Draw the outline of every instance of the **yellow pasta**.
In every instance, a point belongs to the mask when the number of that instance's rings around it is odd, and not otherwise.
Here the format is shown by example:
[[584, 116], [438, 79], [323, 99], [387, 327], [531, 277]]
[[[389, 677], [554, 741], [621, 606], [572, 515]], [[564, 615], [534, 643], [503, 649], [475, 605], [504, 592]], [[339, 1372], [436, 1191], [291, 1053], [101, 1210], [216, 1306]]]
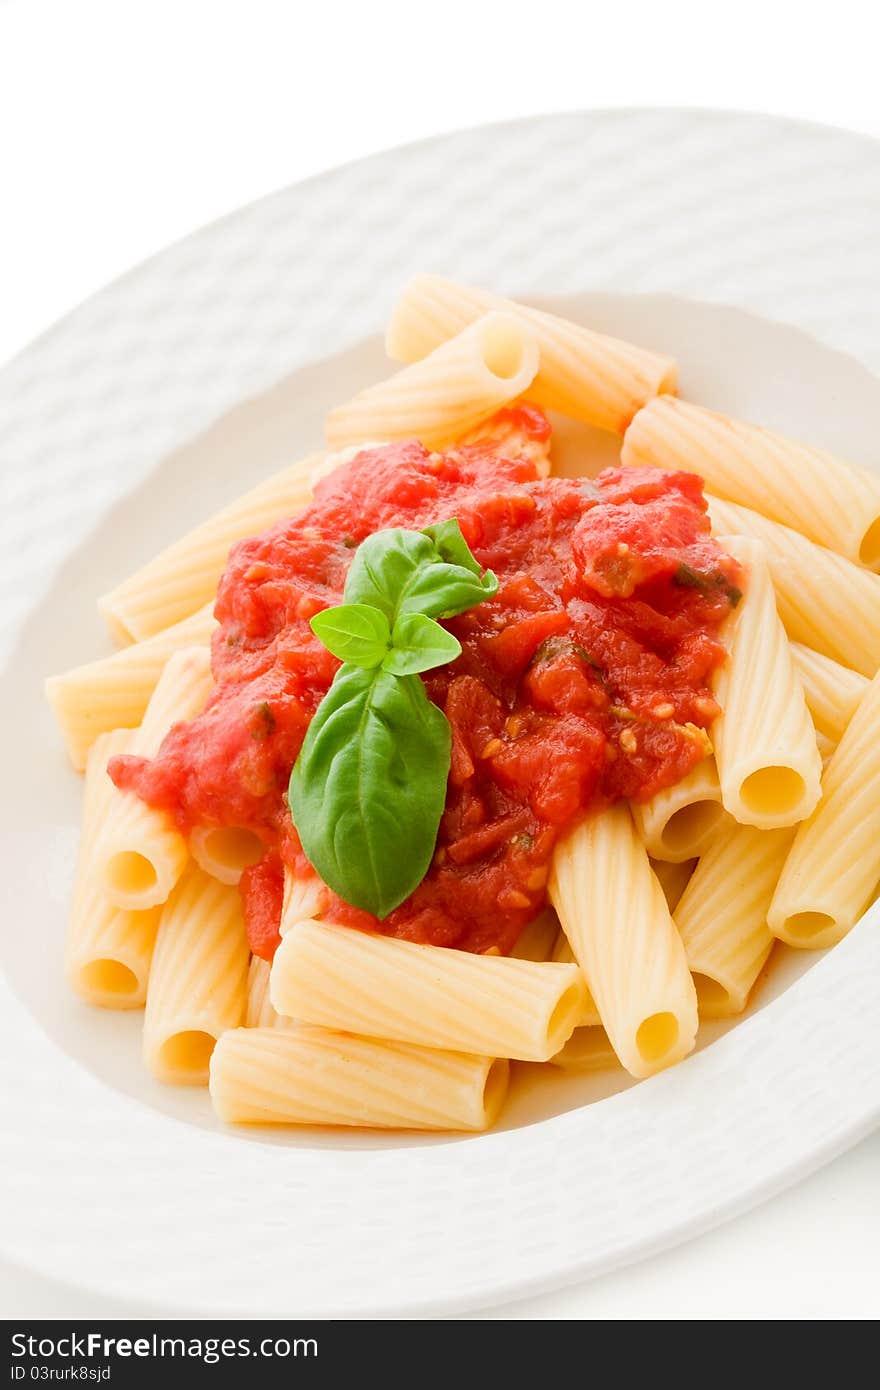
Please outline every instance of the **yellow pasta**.
[[880, 577], [752, 510], [712, 497], [709, 501], [714, 535], [743, 534], [762, 541], [765, 545], [779, 613], [789, 637], [871, 678], [880, 666]]
[[485, 315], [427, 355], [330, 412], [325, 426], [329, 446], [336, 448], [379, 437], [391, 440], [417, 438], [429, 447], [458, 438], [529, 389], [538, 367], [538, 347], [529, 327], [511, 314], [494, 312]]
[[766, 830], [736, 825], [722, 831], [704, 853], [674, 912], [695, 983], [701, 1016], [722, 1017], [740, 1013], [775, 941], [767, 925], [768, 909], [795, 832], [793, 828]]
[[651, 867], [661, 886], [670, 912], [674, 915], [678, 903], [693, 873], [697, 860], [693, 859], [672, 863], [665, 861], [651, 859]]
[[213, 599], [232, 544], [255, 534], [306, 506], [311, 499], [310, 474], [323, 455], [314, 453], [268, 479], [179, 539], [99, 600], [99, 608], [113, 634], [122, 642], [143, 640], [189, 616]]
[[308, 919], [287, 930], [276, 953], [271, 974], [271, 1000], [278, 1013], [310, 1023], [430, 1047], [543, 1062], [558, 1051], [577, 1023], [584, 999], [584, 983], [576, 966], [477, 955], [375, 935]]
[[127, 751], [131, 738], [129, 730], [100, 735], [91, 750], [86, 773], [82, 831], [72, 907], [66, 942], [65, 969], [67, 978], [75, 992], [92, 1005], [109, 1008], [138, 1008], [144, 1004], [159, 915], [158, 908], [140, 912], [121, 910], [110, 904], [99, 890], [94, 869], [94, 853], [97, 839], [115, 791], [106, 771], [108, 758]]
[[591, 1071], [619, 1067], [620, 1063], [604, 1028], [600, 1025], [578, 1027], [556, 1055], [550, 1059], [551, 1064], [566, 1070]]
[[513, 958], [537, 962], [550, 960], [559, 932], [559, 924], [555, 913], [548, 907], [530, 922], [522, 932], [510, 954]]
[[777, 610], [765, 549], [760, 542], [746, 536], [722, 539], [721, 546], [747, 567], [746, 593], [722, 632], [729, 658], [716, 672], [715, 692], [722, 711], [711, 728], [724, 807], [738, 822], [768, 829], [791, 825], [811, 814], [820, 795], [821, 761], [803, 690]]
[[386, 347], [390, 357], [403, 362], [417, 362], [491, 309], [518, 315], [535, 332], [540, 354], [540, 367], [527, 396], [537, 404], [622, 435], [637, 411], [656, 394], [677, 389], [677, 366], [672, 359], [592, 331], [571, 321], [518, 304], [486, 291], [456, 284], [434, 275], [421, 274], [411, 278], [395, 306], [386, 335]]
[[[601, 1022], [597, 1006], [584, 979], [584, 997], [576, 1021], [576, 1030], [600, 1025]], [[554, 962], [565, 964], [577, 964], [574, 954], [564, 931], [559, 929], [552, 949], [551, 958]]]
[[285, 865], [284, 876], [284, 883], [280, 932], [282, 936], [292, 926], [303, 920], [318, 916], [323, 885], [321, 881], [315, 874], [308, 877], [297, 877]]
[[641, 1078], [683, 1059], [694, 1047], [698, 1019], [696, 995], [681, 940], [626, 804], [620, 803], [576, 827], [555, 849], [548, 891], [575, 957], [581, 967], [617, 1057], [630, 1073]]
[[842, 736], [867, 688], [869, 678], [799, 643], [791, 643], [792, 656], [803, 685], [807, 704], [818, 732], [836, 744]]
[[156, 1078], [171, 1085], [206, 1085], [210, 1055], [218, 1038], [228, 1029], [238, 1027], [244, 1021], [247, 1004], [249, 952], [238, 890], [219, 883], [193, 864], [185, 873], [162, 912], [148, 986], [142, 1050], [147, 1067]]
[[257, 956], [252, 956], [249, 966], [247, 984], [247, 1000], [244, 1024], [247, 1028], [268, 1027], [297, 1027], [293, 1020], [279, 1016], [272, 1005], [269, 990], [271, 963]]
[[236, 1029], [223, 1035], [211, 1059], [210, 1091], [217, 1115], [227, 1123], [325, 1125], [432, 1130], [481, 1131], [493, 1124], [506, 1093], [509, 1070], [507, 1061], [382, 1041], [322, 1029], [297, 1027], [286, 1031], [275, 1028]]
[[655, 794], [648, 802], [632, 805], [633, 817], [638, 831], [650, 855], [655, 859], [672, 863], [682, 862], [697, 856], [728, 817], [721, 802], [721, 793], [715, 761], [711, 756], [699, 763], [679, 782]]
[[880, 877], [880, 673], [872, 681], [823, 774], [822, 799], [810, 818], [798, 828], [791, 851], [785, 862], [768, 915], [770, 930], [781, 940], [795, 947], [820, 948], [833, 945], [847, 934], [870, 903]]
[[266, 847], [255, 833], [243, 827], [233, 826], [198, 826], [191, 832], [189, 845], [192, 856], [202, 869], [223, 883], [233, 885], [238, 883], [245, 868], [255, 864], [265, 853]]
[[47, 699], [64, 736], [71, 761], [77, 770], [84, 770], [89, 749], [98, 735], [116, 729], [133, 728], [141, 723], [151, 696], [167, 661], [177, 651], [190, 646], [208, 646], [216, 626], [212, 601], [189, 617], [145, 640], [122, 648], [109, 656], [47, 679], [45, 688]]
[[[167, 813], [149, 806], [131, 791], [112, 790], [106, 816], [95, 851], [94, 867], [98, 886], [107, 899], [118, 907], [139, 911], [166, 901], [189, 857], [186, 842]], [[172, 724], [199, 714], [212, 688], [209, 652], [203, 648], [191, 648], [175, 653], [168, 662], [148, 706], [142, 726], [133, 734], [128, 751], [139, 756], [154, 757]]]
[[722, 498], [755, 509], [853, 561], [873, 569], [880, 567], [880, 477], [824, 451], [809, 447], [771, 431], [668, 396], [652, 400], [635, 416], [625, 436], [621, 457], [624, 466], [650, 465], [696, 473], [704, 478], [708, 489]]

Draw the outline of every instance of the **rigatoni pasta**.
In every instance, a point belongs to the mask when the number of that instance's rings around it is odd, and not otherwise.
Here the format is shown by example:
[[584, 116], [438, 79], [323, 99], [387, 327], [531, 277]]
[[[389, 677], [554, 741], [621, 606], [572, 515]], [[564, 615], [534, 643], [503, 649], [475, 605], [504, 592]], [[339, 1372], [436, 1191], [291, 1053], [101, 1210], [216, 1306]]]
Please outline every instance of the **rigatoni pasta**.
[[633, 806], [633, 819], [649, 854], [655, 859], [672, 863], [684, 862], [699, 855], [727, 817], [721, 798], [721, 791], [714, 758], [708, 757], [701, 761], [680, 781], [654, 795], [650, 800]]
[[489, 312], [423, 358], [382, 382], [359, 393], [352, 401], [333, 410], [327, 418], [327, 439], [331, 448], [342, 448], [368, 439], [409, 439], [416, 433], [425, 445], [437, 445], [467, 433], [531, 387], [540, 362], [535, 337], [529, 326], [510, 314]]
[[724, 1017], [741, 1012], [775, 942], [766, 922], [769, 906], [795, 833], [794, 828], [766, 830], [739, 824], [722, 831], [703, 854], [675, 909], [675, 917], [695, 983], [701, 1016]]
[[247, 1007], [249, 952], [239, 896], [235, 889], [219, 883], [193, 864], [181, 880], [161, 914], [148, 987], [143, 1036], [143, 1054], [147, 1067], [158, 1080], [177, 1085], [206, 1085], [210, 1058], [217, 1039], [227, 1030], [243, 1024]]
[[648, 402], [633, 420], [624, 439], [621, 458], [626, 466], [654, 466], [697, 473], [703, 477], [708, 489], [722, 498], [752, 508], [853, 561], [874, 570], [880, 568], [880, 477], [824, 451], [790, 440], [777, 433], [666, 395]]
[[583, 972], [617, 1057], [632, 1075], [643, 1078], [685, 1056], [693, 1049], [697, 1028], [697, 999], [681, 940], [626, 805], [617, 805], [579, 826], [556, 848], [548, 890], [574, 955]]
[[802, 683], [807, 704], [817, 731], [835, 744], [840, 740], [867, 688], [869, 678], [800, 643], [794, 642], [790, 646], [795, 666]]
[[72, 905], [66, 941], [65, 972], [71, 987], [86, 1001], [98, 1007], [129, 1009], [143, 1007], [159, 919], [159, 910], [131, 911], [116, 907], [103, 896], [95, 866], [95, 848], [116, 791], [106, 771], [108, 759], [129, 750], [131, 732], [122, 730], [98, 736], [89, 757], [86, 772], [82, 831]]
[[877, 735], [880, 712], [880, 674], [870, 684], [823, 774], [822, 799], [810, 818], [799, 827], [776, 888], [767, 918], [773, 934], [790, 946], [816, 948], [833, 945], [849, 932], [869, 903], [880, 879], [880, 739]]
[[227, 1031], [211, 1057], [210, 1090], [219, 1118], [232, 1123], [325, 1125], [434, 1130], [485, 1130], [495, 1121], [507, 1090], [508, 1062], [359, 1037], [318, 1028], [277, 1029], [257, 1028]]
[[326, 1027], [443, 1049], [454, 1039], [465, 1052], [543, 1062], [559, 1050], [579, 1020], [585, 1001], [584, 984], [577, 966], [474, 955], [360, 932], [308, 919], [287, 930], [273, 960], [270, 989], [272, 1003], [279, 1014]]
[[622, 435], [638, 409], [655, 395], [677, 389], [677, 369], [673, 359], [591, 331], [580, 325], [472, 287], [460, 285], [433, 275], [420, 274], [410, 280], [394, 308], [385, 338], [388, 356], [407, 363], [422, 359], [482, 315], [493, 310], [515, 314], [526, 321], [537, 337], [541, 366], [528, 394], [539, 405]]
[[305, 506], [310, 498], [310, 475], [322, 456], [315, 452], [262, 483], [174, 543], [99, 600], [99, 607], [113, 635], [120, 641], [142, 641], [188, 617], [213, 600], [231, 545]]
[[89, 750], [98, 736], [118, 729], [136, 728], [143, 719], [150, 699], [167, 662], [175, 652], [193, 646], [207, 646], [217, 625], [213, 615], [213, 603], [209, 603], [191, 616], [143, 641], [124, 647], [109, 656], [47, 679], [46, 696], [65, 739], [71, 762], [77, 770], [84, 770]]
[[[115, 906], [131, 910], [142, 910], [165, 902], [183, 870], [188, 858], [187, 844], [168, 812], [147, 805], [132, 792], [113, 789], [107, 802], [106, 819], [96, 840], [94, 870], [103, 894]], [[201, 648], [189, 648], [175, 654], [168, 662], [148, 706], [143, 724], [132, 736], [127, 752], [144, 757], [154, 756], [174, 722], [192, 717], [203, 708], [212, 686], [209, 652]]]
[[790, 528], [769, 519], [753, 510], [712, 497], [708, 499], [714, 535], [740, 534], [753, 537], [765, 545], [778, 611], [789, 637], [870, 678], [880, 667], [880, 575], [867, 571], [834, 552], [815, 543]]
[[810, 815], [820, 796], [821, 762], [802, 684], [793, 662], [790, 646], [777, 614], [775, 598], [764, 546], [751, 538], [736, 537], [725, 540], [726, 549], [747, 566], [748, 578], [745, 596], [724, 629], [729, 658], [716, 675], [716, 696], [723, 710], [711, 729], [724, 808], [740, 823], [769, 829], [792, 825]]

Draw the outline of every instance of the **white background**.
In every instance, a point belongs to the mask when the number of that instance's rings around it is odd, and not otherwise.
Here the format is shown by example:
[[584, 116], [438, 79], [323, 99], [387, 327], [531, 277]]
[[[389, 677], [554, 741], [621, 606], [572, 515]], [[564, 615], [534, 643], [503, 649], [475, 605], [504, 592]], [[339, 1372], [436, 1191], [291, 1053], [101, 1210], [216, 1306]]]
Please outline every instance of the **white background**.
[[[830, 9], [798, 0], [674, 0], [602, 4], [581, 0], [507, 0], [370, 0], [20, 0], [0, 0], [0, 364], [99, 286], [192, 229], [285, 184], [378, 149], [473, 124], [583, 106], [669, 105], [734, 107], [809, 118], [880, 135], [875, 36], [868, 0], [840, 0]], [[848, 1318], [880, 1315], [880, 1133], [799, 1186], [698, 1241], [597, 1281], [486, 1314], [511, 1318]], [[139, 1308], [70, 1289], [0, 1264], [0, 1316], [169, 1316], [176, 1310]]]

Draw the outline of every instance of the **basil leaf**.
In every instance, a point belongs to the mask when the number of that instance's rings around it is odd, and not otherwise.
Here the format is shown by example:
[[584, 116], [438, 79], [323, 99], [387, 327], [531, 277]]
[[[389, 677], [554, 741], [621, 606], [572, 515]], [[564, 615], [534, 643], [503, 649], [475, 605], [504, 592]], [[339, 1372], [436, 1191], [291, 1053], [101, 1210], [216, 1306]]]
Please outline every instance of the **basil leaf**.
[[392, 635], [392, 647], [383, 658], [383, 668], [396, 676], [404, 676], [426, 671], [454, 660], [461, 654], [461, 646], [457, 639], [432, 619], [418, 613], [406, 613], [400, 615], [395, 623]]
[[388, 620], [379, 609], [363, 604], [344, 604], [324, 610], [315, 615], [310, 622], [311, 629], [327, 649], [336, 657], [359, 667], [369, 668], [380, 665], [388, 650], [392, 638]]
[[455, 616], [496, 593], [499, 583], [490, 570], [480, 577], [479, 568], [467, 548], [459, 530], [460, 544], [471, 558], [468, 565], [446, 562], [429, 534], [389, 527], [367, 538], [357, 550], [349, 570], [345, 587], [345, 599], [348, 604], [368, 604], [383, 612], [392, 628], [400, 613], [417, 612], [433, 618]]
[[462, 534], [458, 520], [454, 519], [427, 526], [421, 532], [432, 540], [441, 560], [454, 564], [467, 569], [477, 576], [481, 574], [480, 566], [472, 554]]
[[416, 888], [429, 867], [444, 806], [452, 735], [444, 714], [428, 700], [419, 676], [398, 677], [377, 667], [371, 670], [342, 666], [310, 724], [290, 781], [289, 804], [305, 853], [326, 884], [348, 902], [383, 919]]

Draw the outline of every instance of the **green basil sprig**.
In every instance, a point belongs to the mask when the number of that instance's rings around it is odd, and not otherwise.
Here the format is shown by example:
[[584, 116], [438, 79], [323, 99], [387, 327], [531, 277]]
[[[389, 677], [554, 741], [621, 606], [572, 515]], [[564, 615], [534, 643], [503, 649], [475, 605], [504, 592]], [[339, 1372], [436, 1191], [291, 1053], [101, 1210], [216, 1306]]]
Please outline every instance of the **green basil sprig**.
[[429, 700], [418, 674], [454, 660], [461, 652], [459, 641], [435, 621], [463, 612], [497, 593], [498, 582], [491, 570], [482, 573], [454, 519], [418, 532], [395, 528], [379, 531], [360, 544], [348, 573], [342, 605], [320, 612], [310, 622], [321, 643], [344, 662], [311, 722], [290, 779], [289, 804], [306, 856], [323, 879], [342, 899], [383, 919], [415, 889], [430, 865], [445, 800], [452, 734], [444, 714]]

